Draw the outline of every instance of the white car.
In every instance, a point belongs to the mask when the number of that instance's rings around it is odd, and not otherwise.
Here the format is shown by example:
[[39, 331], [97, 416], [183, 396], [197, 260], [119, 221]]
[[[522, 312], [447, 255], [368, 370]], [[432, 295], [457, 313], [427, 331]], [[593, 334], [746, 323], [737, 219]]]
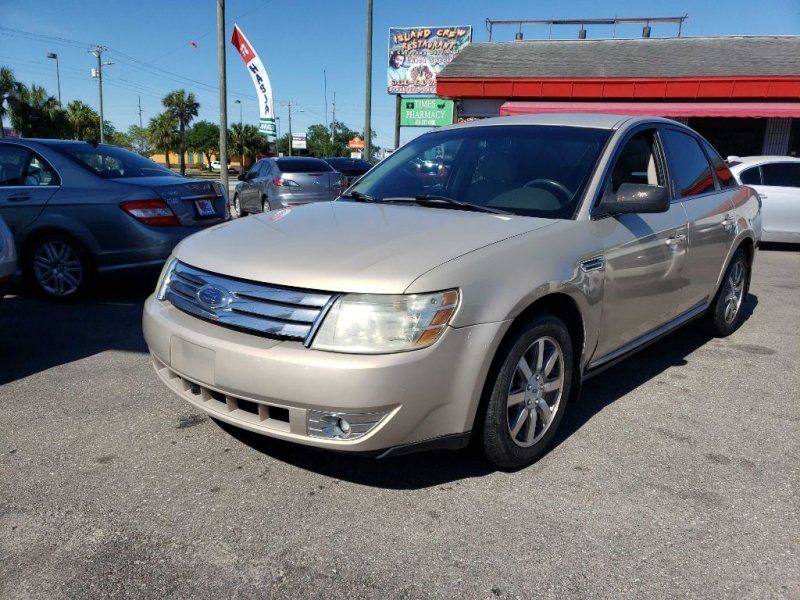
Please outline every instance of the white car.
[[[221, 163], [219, 160], [215, 160], [210, 163], [211, 170], [215, 172], [221, 172]], [[228, 173], [237, 173], [239, 172], [228, 164]]]
[[728, 157], [728, 165], [735, 178], [741, 183], [749, 186], [756, 190], [762, 203], [762, 241], [771, 242], [800, 243], [800, 158], [784, 156], [751, 156], [749, 157]]
[[0, 217], [0, 299], [2, 299], [13, 283], [17, 269], [17, 257], [15, 247], [14, 238], [2, 217]]

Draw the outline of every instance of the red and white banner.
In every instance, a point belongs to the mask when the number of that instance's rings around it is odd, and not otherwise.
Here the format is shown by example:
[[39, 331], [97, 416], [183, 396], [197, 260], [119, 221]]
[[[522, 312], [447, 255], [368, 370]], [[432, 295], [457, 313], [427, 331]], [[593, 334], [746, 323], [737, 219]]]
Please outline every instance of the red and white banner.
[[259, 128], [260, 133], [265, 136], [268, 142], [276, 142], [276, 125], [273, 110], [272, 90], [269, 78], [261, 60], [240, 28], [235, 23], [232, 34], [231, 42], [237, 50], [244, 61], [249, 72], [259, 100], [259, 115], [260, 119]]

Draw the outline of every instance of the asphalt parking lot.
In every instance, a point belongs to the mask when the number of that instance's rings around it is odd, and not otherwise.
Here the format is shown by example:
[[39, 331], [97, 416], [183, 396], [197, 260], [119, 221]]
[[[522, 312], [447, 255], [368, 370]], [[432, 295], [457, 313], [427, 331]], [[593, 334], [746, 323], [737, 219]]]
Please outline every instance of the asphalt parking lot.
[[707, 339], [692, 329], [683, 329], [585, 384], [580, 401], [570, 406], [553, 450], [532, 467], [511, 473], [496, 471], [469, 453], [438, 452], [380, 461], [320, 452], [226, 430], [165, 390], [151, 370], [140, 328], [141, 307], [153, 281], [113, 282], [90, 304], [61, 305], [15, 296], [0, 303], [0, 598], [165, 597], [345, 597], [358, 598], [800, 597], [800, 502], [800, 249], [781, 247], [759, 252], [744, 327], [727, 339]]

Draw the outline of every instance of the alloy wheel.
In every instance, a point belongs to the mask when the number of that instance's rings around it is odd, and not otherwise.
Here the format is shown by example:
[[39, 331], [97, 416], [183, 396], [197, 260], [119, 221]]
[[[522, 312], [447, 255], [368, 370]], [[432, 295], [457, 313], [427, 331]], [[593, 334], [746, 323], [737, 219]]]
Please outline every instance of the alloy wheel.
[[235, 196], [234, 194], [233, 212], [235, 217], [237, 218], [242, 216], [242, 212], [240, 200], [240, 199], [237, 193]]
[[733, 266], [728, 274], [725, 291], [724, 310], [723, 314], [725, 321], [729, 324], [733, 322], [738, 314], [744, 298], [745, 278], [745, 266], [742, 260], [738, 260]]
[[507, 398], [507, 419], [508, 431], [515, 444], [521, 447], [530, 447], [543, 437], [549, 428], [562, 400], [565, 376], [563, 352], [558, 342], [552, 337], [545, 336], [535, 340], [521, 356], [516, 366], [510, 382]]
[[52, 240], [44, 243], [37, 248], [33, 259], [34, 274], [39, 285], [49, 294], [53, 296], [65, 297], [75, 293], [79, 289], [83, 276], [83, 268], [80, 258], [74, 248], [61, 240]]

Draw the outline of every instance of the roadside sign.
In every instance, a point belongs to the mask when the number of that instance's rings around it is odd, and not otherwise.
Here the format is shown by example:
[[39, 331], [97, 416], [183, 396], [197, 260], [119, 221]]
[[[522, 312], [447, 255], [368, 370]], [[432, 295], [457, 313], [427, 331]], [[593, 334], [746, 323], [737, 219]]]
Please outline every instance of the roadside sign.
[[453, 124], [454, 101], [450, 100], [446, 100], [437, 98], [402, 98], [401, 102], [400, 121], [400, 126], [419, 127], [432, 127]]
[[353, 137], [348, 143], [348, 148], [352, 150], [361, 150], [365, 148], [365, 143], [363, 139], [358, 136]]
[[469, 26], [422, 26], [415, 27], [389, 28], [389, 39], [387, 75], [388, 93], [405, 95], [416, 94], [436, 94], [436, 77], [464, 46], [470, 43], [473, 29]]
[[307, 149], [307, 138], [305, 133], [298, 134], [292, 134], [292, 149]]

